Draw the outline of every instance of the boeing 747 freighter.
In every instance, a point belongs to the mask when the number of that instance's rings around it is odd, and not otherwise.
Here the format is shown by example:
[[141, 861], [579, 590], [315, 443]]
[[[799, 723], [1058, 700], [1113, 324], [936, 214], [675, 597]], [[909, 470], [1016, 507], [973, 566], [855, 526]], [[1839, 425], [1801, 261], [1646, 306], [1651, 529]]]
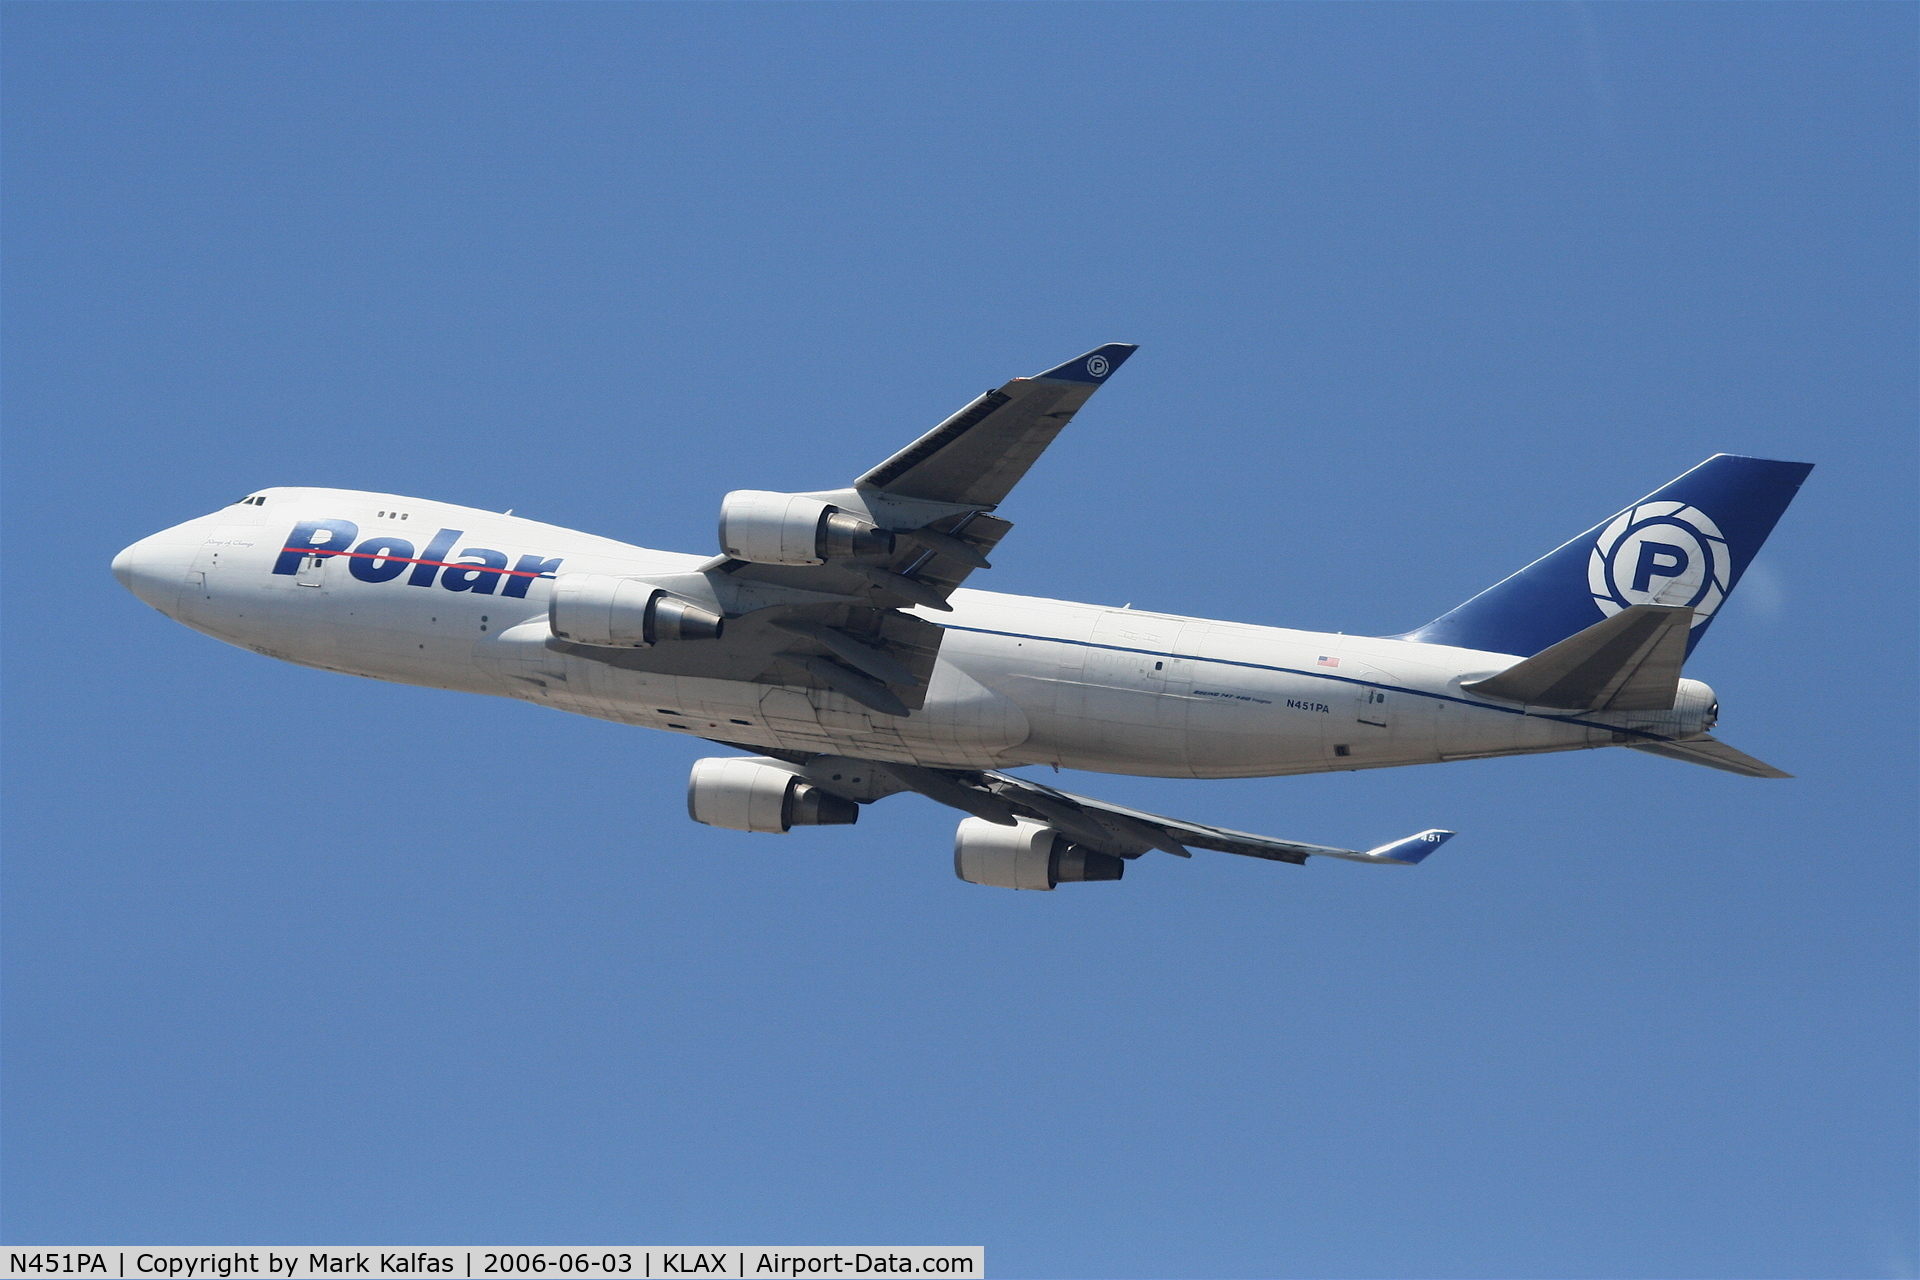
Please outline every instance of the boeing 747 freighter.
[[1616, 746], [1763, 779], [1788, 776], [1708, 735], [1720, 710], [1712, 690], [1681, 670], [1812, 466], [1718, 454], [1430, 623], [1393, 638], [1316, 633], [965, 589], [1013, 526], [998, 513], [1017, 482], [1135, 347], [1112, 343], [1040, 374], [992, 389], [845, 488], [811, 492], [732, 491], [720, 504], [718, 556], [656, 551], [527, 519], [398, 495], [316, 488], [269, 488], [128, 546], [112, 563], [119, 581], [153, 608], [205, 634], [273, 658], [351, 675], [515, 698], [583, 715], [693, 736], [742, 753], [697, 761], [688, 806], [694, 821], [752, 833], [855, 822], [864, 804], [912, 791], [961, 811], [953, 864], [962, 880], [1022, 890], [1121, 878], [1128, 861], [1151, 851], [1211, 850], [1298, 864], [1315, 855], [1392, 866], [1418, 863], [1453, 834], [1436, 828], [1367, 851], [1315, 845], [1177, 820], [1062, 791], [1010, 772], [1033, 764], [1164, 778], [1229, 778], [1348, 770]]

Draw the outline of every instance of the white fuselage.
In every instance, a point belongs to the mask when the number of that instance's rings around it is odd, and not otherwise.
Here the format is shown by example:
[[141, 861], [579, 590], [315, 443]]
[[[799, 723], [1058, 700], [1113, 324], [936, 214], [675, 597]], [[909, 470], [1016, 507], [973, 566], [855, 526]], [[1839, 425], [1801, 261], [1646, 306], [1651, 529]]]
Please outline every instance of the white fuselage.
[[[120, 580], [154, 608], [220, 640], [289, 662], [384, 680], [517, 698], [575, 713], [746, 746], [968, 769], [1043, 764], [1118, 774], [1219, 778], [1322, 772], [1614, 745], [1627, 729], [1681, 739], [1710, 728], [1714, 701], [1705, 685], [1687, 679], [1675, 711], [1576, 715], [1523, 708], [1463, 693], [1461, 684], [1505, 669], [1516, 657], [1405, 641], [1290, 630], [963, 589], [951, 595], [952, 613], [915, 612], [947, 629], [924, 706], [903, 718], [875, 713], [835, 692], [776, 684], [654, 674], [549, 649], [547, 568], [607, 575], [687, 573], [710, 558], [660, 552], [508, 515], [383, 494], [288, 487], [161, 532], [126, 549], [113, 565]], [[308, 520], [351, 521], [360, 539], [387, 532], [422, 552], [441, 529], [461, 535], [443, 557], [459, 571], [329, 557], [282, 560], [289, 529]], [[509, 567], [494, 572], [461, 553], [472, 546], [499, 550]]]

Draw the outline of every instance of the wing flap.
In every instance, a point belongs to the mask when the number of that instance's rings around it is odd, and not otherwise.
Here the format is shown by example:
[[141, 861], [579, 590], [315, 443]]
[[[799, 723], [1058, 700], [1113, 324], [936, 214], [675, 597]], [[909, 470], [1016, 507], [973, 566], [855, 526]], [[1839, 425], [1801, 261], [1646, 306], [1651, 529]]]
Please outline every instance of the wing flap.
[[[1364, 862], [1402, 864], [1419, 860], [1405, 855], [1417, 844], [1421, 858], [1440, 842], [1427, 839], [1432, 832], [1364, 851], [1285, 840], [1167, 817], [1067, 792], [995, 770], [971, 775], [955, 771], [915, 770], [919, 773], [938, 773], [945, 782], [997, 800], [1012, 811], [1051, 824], [1077, 842], [1106, 853], [1133, 859], [1155, 847], [1180, 856], [1195, 848], [1300, 865], [1310, 856], [1326, 856]], [[918, 786], [911, 777], [901, 776], [907, 786], [951, 805], [952, 798]], [[1442, 841], [1453, 833], [1439, 833]], [[978, 809], [955, 805], [974, 813]]]

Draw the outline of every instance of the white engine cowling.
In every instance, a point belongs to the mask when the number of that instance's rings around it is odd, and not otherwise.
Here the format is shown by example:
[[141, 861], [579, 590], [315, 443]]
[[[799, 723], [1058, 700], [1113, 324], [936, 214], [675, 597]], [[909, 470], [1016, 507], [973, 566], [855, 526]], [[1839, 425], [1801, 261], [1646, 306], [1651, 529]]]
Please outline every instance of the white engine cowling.
[[1051, 890], [1060, 883], [1122, 879], [1125, 860], [1071, 843], [1048, 825], [1022, 818], [1012, 828], [969, 817], [960, 823], [956, 832], [954, 863], [956, 876], [971, 883], [1016, 889]]
[[733, 558], [762, 564], [815, 565], [830, 559], [861, 555], [885, 555], [893, 550], [893, 536], [869, 522], [821, 500], [807, 496], [763, 491], [732, 491], [723, 498], [719, 523], [719, 540], [723, 553]]
[[848, 825], [857, 822], [860, 807], [855, 802], [813, 786], [787, 768], [765, 757], [703, 758], [694, 764], [689, 780], [688, 809], [693, 820], [708, 825], [747, 832], [783, 833], [798, 825]]
[[722, 633], [725, 621], [720, 614], [636, 579], [590, 574], [561, 574], [555, 579], [549, 602], [549, 627], [554, 636], [580, 644], [605, 647], [646, 647], [663, 641], [717, 639]]

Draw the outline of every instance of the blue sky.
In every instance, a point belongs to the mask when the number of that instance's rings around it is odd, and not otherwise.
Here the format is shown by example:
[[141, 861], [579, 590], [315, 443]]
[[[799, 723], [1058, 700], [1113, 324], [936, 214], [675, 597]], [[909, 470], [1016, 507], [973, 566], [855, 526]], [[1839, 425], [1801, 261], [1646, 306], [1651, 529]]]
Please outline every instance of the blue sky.
[[[6, 6], [7, 748], [4, 1233], [7, 1242], [984, 1243], [994, 1274], [1041, 1276], [1915, 1276], [1914, 9], [1906, 5], [13, 5]], [[1243, 829], [1359, 846], [1437, 824], [1463, 834], [1417, 872], [1150, 855], [1122, 883], [1016, 896], [953, 879], [950, 812], [908, 796], [868, 809], [858, 828], [755, 838], [689, 824], [681, 796], [698, 744], [505, 702], [328, 676], [223, 647], [142, 607], [106, 571], [119, 546], [268, 484], [361, 487], [504, 509], [648, 545], [704, 552], [725, 490], [839, 485], [980, 392], [1109, 340], [1143, 347], [1015, 493], [991, 588], [1279, 625], [1385, 635], [1417, 625], [1715, 451], [1819, 464], [1688, 670], [1721, 694], [1721, 737], [1799, 776], [1770, 784], [1619, 751], [1292, 779], [1189, 783], [1062, 774], [1069, 788]]]

